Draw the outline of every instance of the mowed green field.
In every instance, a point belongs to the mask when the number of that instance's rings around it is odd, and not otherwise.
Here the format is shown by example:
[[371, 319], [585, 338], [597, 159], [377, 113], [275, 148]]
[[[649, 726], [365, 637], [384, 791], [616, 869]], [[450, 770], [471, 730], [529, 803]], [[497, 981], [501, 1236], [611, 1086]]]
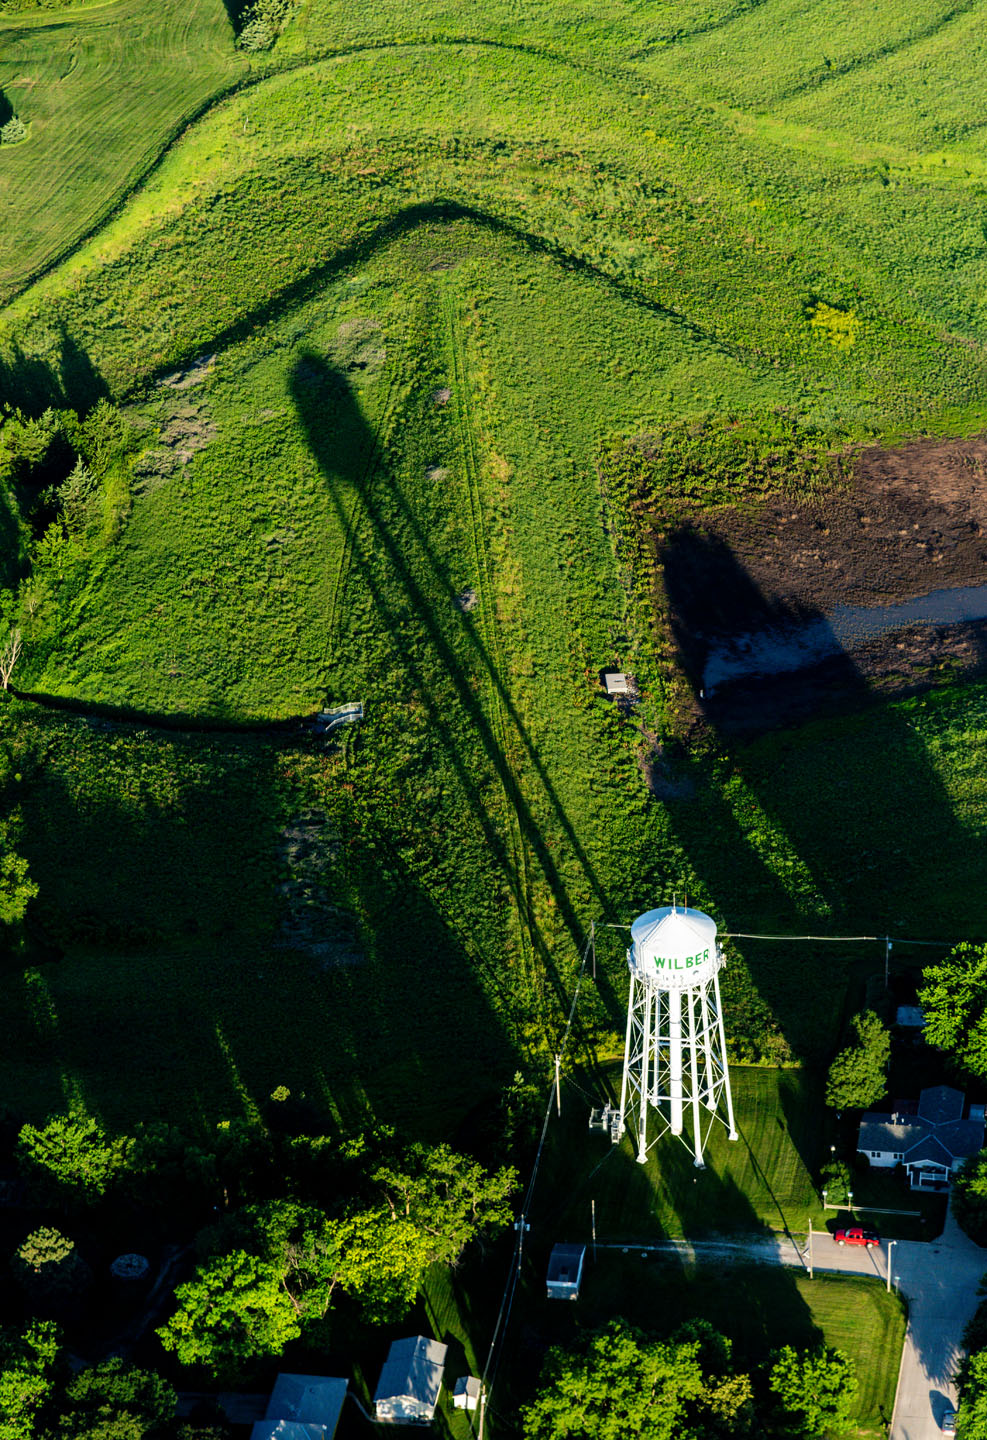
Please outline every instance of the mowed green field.
[[[64, 1050], [36, 1049], [29, 986], [19, 1001], [20, 1042], [0, 1060], [19, 1104], [35, 1115], [71, 1083], [119, 1124], [160, 1101], [198, 1114], [250, 1102], [282, 1082], [326, 1093], [342, 1114], [362, 1086], [370, 1115], [432, 1130], [441, 1102], [463, 1115], [495, 1094], [518, 1063], [536, 1069], [556, 1041], [587, 930], [685, 890], [736, 930], [857, 928], [863, 933], [983, 932], [982, 690], [974, 687], [687, 761], [680, 799], [653, 798], [639, 762], [670, 726], [608, 454], [712, 415], [770, 439], [780, 427], [806, 447], [984, 425], [987, 265], [980, 129], [934, 134], [930, 115], [966, 68], [966, 20], [932, 3], [849, 16], [842, 5], [531, 6], [486, 3], [463, 15], [439, 4], [300, 6], [256, 82], [217, 102], [179, 137], [113, 219], [0, 312], [3, 397], [30, 412], [110, 398], [134, 434], [130, 514], [109, 542], [49, 529], [10, 608], [26, 638], [15, 685], [123, 727], [111, 732], [38, 717], [27, 702], [4, 711], [5, 739], [32, 778], [22, 845], [42, 889], [35, 909], [66, 958], [42, 971]], [[49, 23], [63, 47], [91, 32], [93, 48], [23, 92], [81, 147], [46, 145], [34, 118], [30, 141], [0, 152], [0, 180], [12, 184], [11, 282], [67, 249], [165, 140], [192, 85], [177, 37], [186, 34], [204, 96], [240, 73], [222, 9], [148, 13], [128, 5], [8, 18], [14, 80]], [[824, 1060], [877, 955], [777, 951], [740, 941], [726, 976], [730, 1032], [744, 1060]], [[340, 936], [355, 938], [362, 961], [319, 970], [281, 947], [284, 825], [311, 807], [329, 816], [341, 865], [322, 874]], [[365, 702], [360, 736], [344, 751], [315, 751], [301, 738], [199, 771], [195, 741], [174, 750], [147, 722], [268, 726], [350, 699]], [[125, 85], [103, 84], [84, 128], [86, 55], [126, 67], [142, 23], [167, 81], [141, 89], [155, 116], [137, 126]], [[607, 1048], [621, 1029], [627, 970], [618, 943], [604, 942], [584, 1023]], [[155, 1045], [86, 1048], [79, 996], [106, 1031], [142, 1006], [153, 974]], [[188, 851], [197, 876], [180, 905], [183, 816], [223, 794], [230, 854], [216, 832]], [[872, 133], [868, 95], [896, 56], [900, 124]], [[603, 698], [599, 672], [614, 665], [638, 674], [643, 704], [624, 717]], [[149, 776], [125, 806], [94, 790], [104, 747], [117, 755], [107, 774]], [[140, 882], [116, 880], [120, 833], [140, 836]], [[205, 1018], [190, 1063], [181, 1030], [188, 1009]], [[324, 998], [305, 1015], [306, 1044], [292, 1043], [309, 984]], [[962, 910], [930, 914], [927, 893], [962, 897]], [[891, 801], [881, 762], [894, 751], [900, 780]]]
[[0, 6], [0, 96], [29, 127], [29, 139], [0, 153], [0, 201], [5, 219], [0, 235], [0, 300], [5, 298], [89, 231], [210, 97], [233, 82], [247, 67], [233, 49], [233, 32], [221, 0], [166, 1], [153, 7], [143, 0], [118, 0], [97, 6], [7, 12]]

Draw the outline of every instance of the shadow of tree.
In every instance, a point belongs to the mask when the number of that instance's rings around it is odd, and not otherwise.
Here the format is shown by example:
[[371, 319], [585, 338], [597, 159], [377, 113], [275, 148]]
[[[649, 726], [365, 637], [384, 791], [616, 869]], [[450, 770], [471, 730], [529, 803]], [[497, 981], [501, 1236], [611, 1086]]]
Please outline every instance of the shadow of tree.
[[109, 388], [90, 356], [65, 325], [61, 324], [58, 331], [57, 358], [52, 362], [26, 354], [17, 341], [9, 343], [4, 354], [0, 352], [0, 401], [13, 408], [19, 408], [32, 415], [37, 415], [48, 408], [69, 408], [85, 414], [100, 398], [109, 398]]

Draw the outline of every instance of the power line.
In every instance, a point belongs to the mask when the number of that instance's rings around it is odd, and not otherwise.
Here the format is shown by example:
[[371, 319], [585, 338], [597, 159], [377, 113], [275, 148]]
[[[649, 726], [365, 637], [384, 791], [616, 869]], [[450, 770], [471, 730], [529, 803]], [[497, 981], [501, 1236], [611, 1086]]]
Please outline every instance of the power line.
[[886, 937], [869, 935], [841, 936], [757, 934], [743, 932], [718, 932], [725, 938], [750, 938], [762, 940], [781, 941], [819, 941], [842, 942], [878, 942]]
[[[556, 1090], [554, 1078], [550, 1084], [540, 1138], [519, 1217], [515, 1224], [517, 1238], [481, 1380], [481, 1408], [480, 1434], [482, 1438], [485, 1409], [494, 1385], [504, 1338], [508, 1327], [522, 1265], [524, 1237], [530, 1226], [527, 1220], [548, 1131]], [[583, 953], [582, 960], [558, 1056], [559, 1064], [565, 1056], [570, 1039], [581, 987], [585, 977], [588, 959], [595, 946], [595, 923], [593, 921]]]

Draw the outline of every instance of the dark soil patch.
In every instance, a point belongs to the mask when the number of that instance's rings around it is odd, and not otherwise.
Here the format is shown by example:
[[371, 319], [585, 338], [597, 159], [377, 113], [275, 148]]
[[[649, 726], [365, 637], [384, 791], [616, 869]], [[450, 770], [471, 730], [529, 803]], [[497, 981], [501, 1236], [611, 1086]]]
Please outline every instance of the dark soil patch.
[[987, 666], [987, 621], [949, 625], [921, 624], [845, 648], [793, 673], [732, 680], [705, 694], [704, 675], [716, 648], [771, 634], [801, 634], [845, 605], [885, 606], [953, 587], [987, 584], [987, 435], [960, 440], [916, 442], [895, 450], [867, 449], [856, 455], [852, 480], [845, 486], [809, 501], [776, 495], [754, 505], [680, 511], [657, 541], [665, 589], [660, 604], [681, 665], [693, 688], [696, 712], [724, 730], [749, 732], [779, 726], [877, 695], [911, 692], [946, 676], [981, 673]]

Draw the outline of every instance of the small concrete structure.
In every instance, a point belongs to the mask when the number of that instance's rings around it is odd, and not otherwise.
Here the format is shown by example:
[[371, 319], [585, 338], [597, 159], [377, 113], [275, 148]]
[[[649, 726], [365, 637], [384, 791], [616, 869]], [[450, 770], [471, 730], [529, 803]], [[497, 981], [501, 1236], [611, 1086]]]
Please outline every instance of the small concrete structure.
[[357, 723], [364, 718], [363, 702], [348, 702], [319, 712], [312, 718], [312, 727], [318, 735], [328, 735], [341, 726]]
[[632, 693], [633, 686], [629, 676], [620, 672], [605, 672], [603, 676], [604, 685], [608, 696], [626, 695]]
[[448, 1346], [422, 1335], [396, 1341], [392, 1344], [374, 1395], [375, 1420], [384, 1423], [429, 1425], [433, 1419], [441, 1387]]
[[578, 1299], [583, 1275], [586, 1252], [586, 1245], [568, 1244], [555, 1244], [552, 1251], [547, 1272], [547, 1299], [557, 1299], [574, 1300]]
[[470, 1411], [474, 1411], [478, 1408], [482, 1390], [481, 1380], [474, 1376], [466, 1376], [460, 1378], [456, 1381], [453, 1393], [453, 1403], [455, 1408]]
[[964, 1118], [965, 1098], [962, 1092], [952, 1087], [941, 1085], [921, 1090], [916, 1114], [866, 1112], [862, 1118], [859, 1130], [857, 1151], [867, 1157], [874, 1168], [888, 1168], [903, 1164], [912, 1189], [940, 1189], [946, 1186], [963, 1161], [983, 1148], [985, 1133], [983, 1112]]
[[333, 1440], [347, 1392], [347, 1381], [340, 1378], [289, 1373], [280, 1373], [268, 1402], [265, 1418], [253, 1425], [251, 1440]]

